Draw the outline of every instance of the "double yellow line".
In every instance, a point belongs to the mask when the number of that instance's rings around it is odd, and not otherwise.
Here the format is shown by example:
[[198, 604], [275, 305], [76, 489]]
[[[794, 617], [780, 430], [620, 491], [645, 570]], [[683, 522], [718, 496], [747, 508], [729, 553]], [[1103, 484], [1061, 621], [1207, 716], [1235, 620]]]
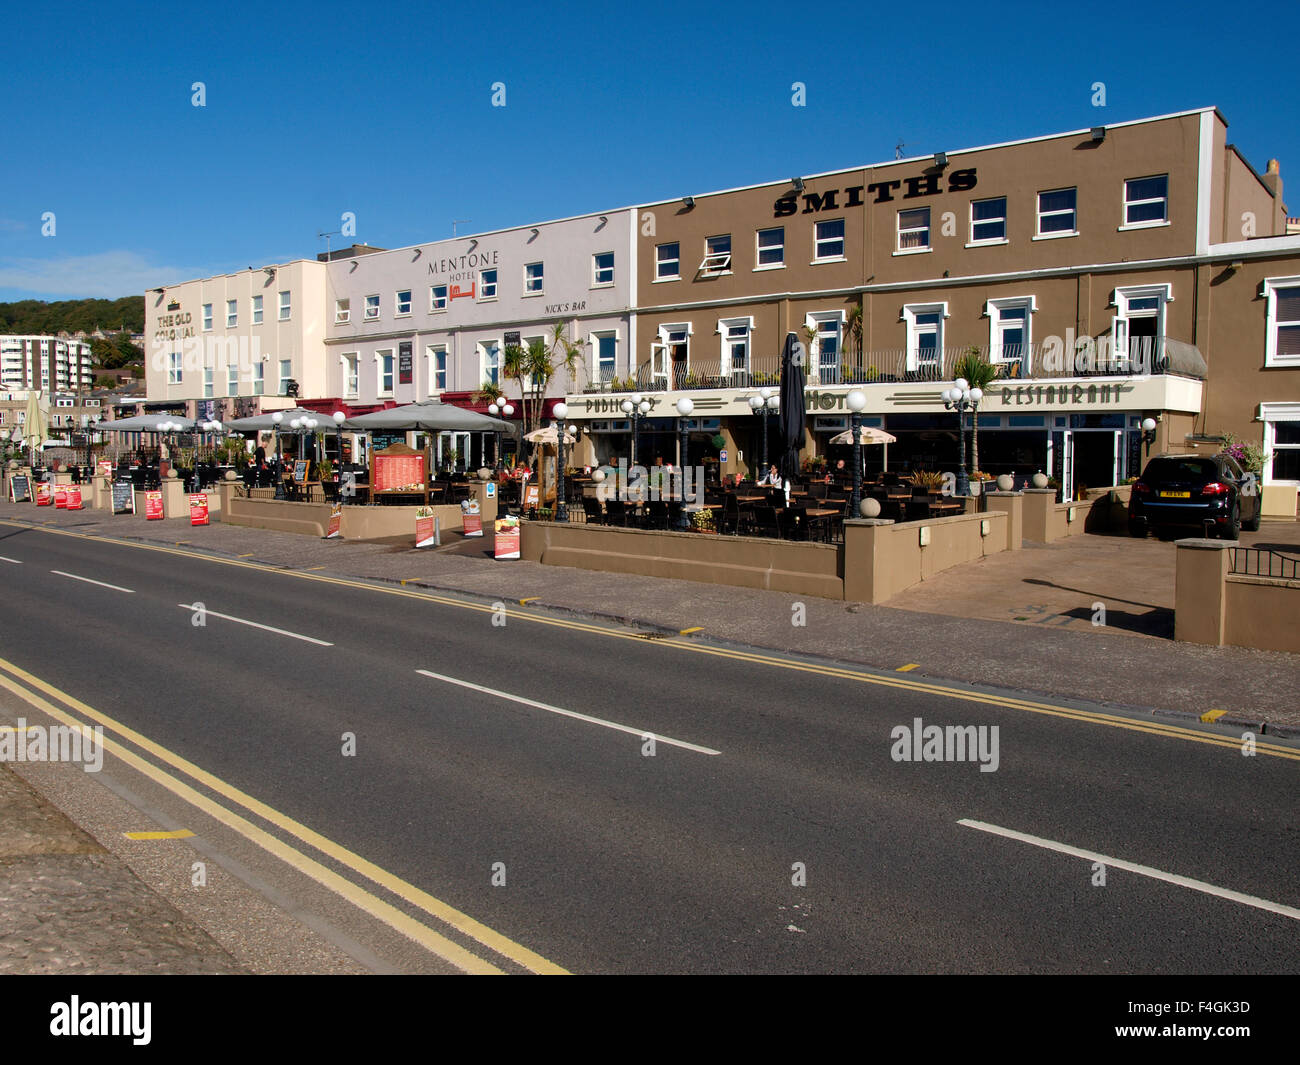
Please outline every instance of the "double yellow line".
[[[627, 639], [658, 648], [723, 657], [753, 665], [782, 669], [993, 706], [1227, 748], [1240, 749], [1243, 740], [1175, 724], [1060, 706], [1055, 704], [988, 694], [897, 674], [876, 674], [852, 668], [802, 662], [773, 654], [716, 647], [693, 641], [669, 640], [645, 641], [641, 633], [519, 610], [507, 610], [508, 618], [613, 639]], [[0, 524], [206, 561], [217, 564], [283, 574], [290, 577], [409, 598], [481, 613], [495, 614], [498, 608], [424, 590], [419, 591], [287, 569], [153, 544], [144, 544], [91, 534], [0, 520]], [[1261, 741], [1256, 738], [1256, 753], [1300, 762], [1300, 749]], [[686, 629], [683, 635], [699, 630]]]
[[[92, 723], [105, 727], [104, 749], [169, 791], [332, 892], [466, 973], [502, 974], [505, 970], [331, 869], [154, 763], [167, 765], [236, 807], [243, 809], [455, 931], [526, 970], [541, 974], [564, 974], [566, 970], [467, 915], [227, 783], [126, 726], [4, 659], [0, 659], [0, 686], [61, 723], [80, 728]], [[130, 743], [156, 760], [149, 761], [119, 741]]]

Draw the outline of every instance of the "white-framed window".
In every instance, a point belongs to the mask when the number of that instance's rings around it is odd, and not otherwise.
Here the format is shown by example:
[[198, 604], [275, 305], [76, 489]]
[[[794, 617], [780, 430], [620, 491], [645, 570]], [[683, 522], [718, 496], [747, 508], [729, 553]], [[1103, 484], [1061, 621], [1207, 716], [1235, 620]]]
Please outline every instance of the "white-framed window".
[[784, 227], [777, 227], [768, 229], [756, 231], [756, 263], [755, 270], [783, 268], [785, 264], [784, 255]]
[[238, 395], [239, 377], [239, 367], [237, 362], [231, 361], [227, 367], [227, 396], [234, 397]]
[[1267, 328], [1265, 358], [1265, 366], [1300, 366], [1300, 276], [1264, 279], [1262, 292], [1266, 299]]
[[970, 236], [970, 246], [1007, 243], [1007, 231], [1006, 227], [1007, 215], [1006, 207], [1007, 203], [1006, 196], [971, 201]]
[[845, 256], [845, 223], [843, 218], [818, 221], [815, 224], [815, 252], [814, 263], [843, 260]]
[[480, 382], [500, 386], [500, 343], [496, 340], [479, 341], [477, 345], [479, 354], [480, 372]]
[[214, 395], [214, 386], [215, 368], [210, 366], [204, 368], [203, 375], [203, 392], [204, 398], [212, 398]]
[[[183, 380], [183, 364], [181, 351], [177, 350], [169, 352], [168, 375], [168, 384], [173, 385], [181, 384]], [[48, 384], [48, 368], [42, 365], [42, 377], [44, 382]]]
[[723, 234], [706, 238], [705, 245], [705, 254], [700, 264], [699, 271], [703, 276], [717, 276], [721, 274], [731, 272], [731, 234]]
[[253, 395], [258, 396], [264, 395], [265, 389], [265, 364], [261, 362], [253, 364], [253, 385], [252, 389]]
[[398, 317], [410, 316], [412, 312], [412, 290], [398, 290], [395, 294], [395, 315]]
[[1124, 222], [1120, 229], [1144, 228], [1168, 224], [1168, 174], [1163, 174], [1126, 180], [1124, 184]]
[[446, 312], [448, 303], [448, 285], [434, 285], [430, 287], [430, 313]]
[[680, 279], [680, 244], [675, 242], [656, 245], [656, 268], [655, 281], [668, 281]]
[[341, 357], [343, 375], [343, 397], [357, 399], [359, 387], [358, 353], [344, 353]]
[[289, 383], [292, 378], [292, 361], [289, 359], [281, 359], [279, 362], [279, 385], [277, 394], [282, 396], [287, 395], [289, 388]]
[[721, 372], [724, 377], [741, 378], [742, 385], [747, 383], [751, 367], [750, 355], [753, 323], [751, 316], [718, 320], [718, 325], [721, 347]]
[[1027, 376], [1030, 369], [1030, 354], [1032, 315], [1037, 308], [1035, 296], [989, 299], [986, 304], [986, 313], [990, 321], [990, 363], [1006, 365], [1005, 373], [1012, 377]]
[[432, 345], [427, 350], [430, 362], [430, 394], [442, 392], [448, 388], [448, 357], [446, 345]]
[[213, 328], [213, 304], [207, 303], [202, 305], [202, 329], [210, 332]]
[[350, 298], [341, 298], [335, 300], [335, 324], [341, 324], [350, 322]]
[[523, 294], [527, 296], [540, 295], [544, 293], [544, 264], [540, 262], [524, 264], [524, 285]]
[[1046, 238], [1077, 235], [1077, 187], [1038, 192], [1037, 236]]
[[254, 295], [251, 300], [252, 324], [263, 324], [263, 295]]
[[930, 243], [930, 208], [925, 207], [897, 211], [897, 241], [896, 254], [905, 254], [931, 250]]
[[607, 332], [593, 333], [590, 337], [593, 361], [591, 378], [594, 383], [607, 384], [616, 376], [618, 339], [616, 330]]
[[805, 315], [805, 326], [814, 333], [812, 346], [808, 361], [808, 383], [835, 384], [841, 381], [841, 363], [842, 341], [845, 313], [838, 311], [815, 312]]
[[1166, 304], [1172, 301], [1172, 286], [1168, 284], [1121, 287], [1115, 289], [1112, 301], [1117, 310], [1112, 324], [1110, 365], [1101, 367], [1126, 372], [1133, 370], [1142, 373], [1159, 372], [1162, 356], [1162, 340], [1165, 335]]
[[227, 303], [226, 324], [227, 328], [232, 328], [237, 327], [238, 319], [238, 314], [237, 307], [238, 303], [237, 299], [227, 299]]
[[690, 370], [690, 339], [693, 329], [690, 322], [662, 324], [658, 328], [658, 342], [651, 345], [651, 370], [655, 389], [666, 389], [685, 385], [685, 379]]
[[497, 269], [480, 270], [479, 279], [479, 300], [491, 300], [497, 298], [498, 273]]
[[593, 254], [592, 279], [592, 287], [598, 287], [613, 286], [615, 279], [614, 269], [615, 263], [615, 256], [613, 251]]
[[382, 397], [392, 397], [394, 387], [394, 356], [392, 348], [376, 351], [377, 373], [377, 394]]
[[921, 374], [927, 379], [940, 379], [943, 371], [943, 347], [944, 321], [948, 315], [947, 303], [941, 303], [904, 305], [902, 319], [906, 323], [907, 338], [906, 371]]
[[377, 293], [365, 296], [365, 302], [363, 316], [365, 321], [371, 321], [378, 320], [380, 316], [380, 297]]
[[291, 316], [291, 292], [288, 290], [278, 292], [278, 320], [283, 321], [289, 320]]
[[1260, 403], [1259, 418], [1264, 424], [1263, 443], [1265, 454], [1263, 484], [1300, 485], [1300, 402]]

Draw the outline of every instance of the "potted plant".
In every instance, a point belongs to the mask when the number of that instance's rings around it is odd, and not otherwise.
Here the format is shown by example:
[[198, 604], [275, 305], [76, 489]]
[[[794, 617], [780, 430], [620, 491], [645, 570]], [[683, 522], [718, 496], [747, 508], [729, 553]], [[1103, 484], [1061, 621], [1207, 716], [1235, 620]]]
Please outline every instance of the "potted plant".
[[694, 531], [702, 533], [716, 533], [716, 520], [712, 509], [704, 508], [691, 513], [691, 524]]
[[928, 496], [941, 494], [944, 481], [944, 476], [940, 471], [917, 470], [907, 477], [908, 482], [913, 486], [913, 496]]

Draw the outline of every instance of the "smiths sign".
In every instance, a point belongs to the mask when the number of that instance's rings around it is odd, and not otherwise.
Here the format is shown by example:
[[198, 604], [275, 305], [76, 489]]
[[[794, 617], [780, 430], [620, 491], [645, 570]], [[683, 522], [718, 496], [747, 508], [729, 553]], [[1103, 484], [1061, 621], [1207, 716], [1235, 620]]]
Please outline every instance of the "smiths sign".
[[941, 186], [942, 172], [928, 171], [919, 176], [819, 192], [789, 193], [774, 201], [774, 218], [791, 216], [799, 211], [799, 199], [803, 200], [803, 214], [861, 206], [865, 203], [864, 192], [872, 196], [872, 203], [883, 203], [893, 201], [898, 191], [902, 200], [938, 195], [944, 192], [963, 192], [976, 188], [977, 172], [975, 168], [955, 170], [947, 176], [946, 189]]

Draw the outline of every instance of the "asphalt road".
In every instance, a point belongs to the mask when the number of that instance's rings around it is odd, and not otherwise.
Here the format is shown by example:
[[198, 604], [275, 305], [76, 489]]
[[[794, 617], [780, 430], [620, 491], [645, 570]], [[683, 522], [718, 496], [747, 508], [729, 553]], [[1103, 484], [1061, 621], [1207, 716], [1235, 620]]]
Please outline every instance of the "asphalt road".
[[[1243, 757], [1239, 731], [1172, 725], [1063, 700], [1057, 707], [986, 689], [970, 689], [678, 636], [662, 639], [504, 604], [485, 604], [41, 531], [0, 527], [0, 672], [17, 666], [212, 775], [197, 790], [233, 810], [232, 788], [271, 808], [238, 813], [404, 914], [509, 972], [538, 968], [533, 955], [572, 972], [1293, 972], [1300, 961], [1300, 836], [1295, 805], [1300, 747], [1277, 741]], [[208, 846], [229, 846], [276, 883], [397, 971], [428, 969], [399, 920], [377, 921], [317, 882], [297, 884], [285, 862], [161, 788], [173, 816], [204, 825]], [[983, 772], [978, 761], [896, 761], [893, 729], [926, 725], [997, 728], [997, 770]], [[462, 912], [510, 942], [438, 920], [426, 897]], [[158, 766], [167, 756], [133, 739], [127, 748]], [[320, 835], [307, 840], [286, 818]]]

